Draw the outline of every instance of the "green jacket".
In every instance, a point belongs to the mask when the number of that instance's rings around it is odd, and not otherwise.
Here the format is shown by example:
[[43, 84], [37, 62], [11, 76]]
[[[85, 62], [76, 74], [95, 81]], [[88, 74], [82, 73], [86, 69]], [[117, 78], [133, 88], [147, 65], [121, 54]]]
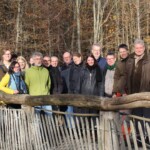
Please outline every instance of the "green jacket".
[[48, 95], [50, 94], [50, 90], [51, 82], [49, 73], [47, 69], [41, 66], [40, 67], [36, 66], [31, 66], [31, 68], [27, 69], [25, 73], [25, 82], [27, 86], [29, 94], [32, 95]]

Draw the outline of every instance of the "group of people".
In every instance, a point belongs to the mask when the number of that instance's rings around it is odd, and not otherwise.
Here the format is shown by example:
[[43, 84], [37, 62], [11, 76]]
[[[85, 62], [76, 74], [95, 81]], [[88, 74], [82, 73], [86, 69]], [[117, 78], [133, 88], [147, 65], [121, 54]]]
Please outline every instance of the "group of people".
[[[120, 44], [118, 47], [118, 54], [120, 58], [117, 62], [118, 57], [114, 51], [108, 51], [105, 58], [101, 56], [101, 52], [102, 48], [100, 44], [93, 44], [89, 53], [84, 60], [82, 54], [76, 52], [72, 54], [69, 52], [64, 52], [63, 57], [63, 64], [59, 66], [59, 58], [56, 56], [51, 56], [51, 57], [47, 55], [43, 57], [42, 53], [38, 52], [33, 53], [30, 59], [30, 66], [27, 62], [23, 56], [19, 56], [11, 62], [11, 53], [10, 49], [4, 49], [0, 66], [0, 90], [5, 92], [9, 94], [23, 94], [38, 95], [61, 94], [65, 94], [69, 93], [73, 94], [94, 95], [104, 97], [113, 97], [124, 96], [130, 94], [142, 92], [146, 92], [150, 91], [150, 78], [149, 74], [150, 70], [150, 57], [147, 53], [145, 47], [144, 41], [140, 39], [136, 39], [133, 48], [134, 52], [130, 55], [127, 44]], [[132, 113], [140, 116], [149, 117], [150, 109], [143, 108], [133, 109]], [[62, 107], [52, 106], [52, 109], [55, 110], [59, 109], [65, 112], [70, 106], [66, 107]], [[83, 112], [84, 109], [75, 108], [71, 108], [73, 112]], [[11, 105], [9, 107], [17, 107]]]

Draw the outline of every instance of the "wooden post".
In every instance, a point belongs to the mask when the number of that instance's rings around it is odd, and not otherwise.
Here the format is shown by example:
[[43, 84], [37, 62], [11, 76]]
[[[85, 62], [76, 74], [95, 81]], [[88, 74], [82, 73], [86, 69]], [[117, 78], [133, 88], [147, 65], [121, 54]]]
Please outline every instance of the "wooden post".
[[100, 125], [101, 135], [102, 143], [101, 141], [102, 145], [101, 146], [99, 145], [102, 149], [103, 150], [112, 150], [112, 149], [116, 150], [120, 150], [120, 149], [124, 150], [125, 148], [123, 145], [122, 147], [120, 143], [121, 139], [120, 132], [117, 131], [119, 131], [118, 126], [117, 124], [120, 123], [120, 119], [119, 114], [118, 112], [106, 111], [108, 112], [104, 111], [100, 111], [99, 115], [100, 117]]

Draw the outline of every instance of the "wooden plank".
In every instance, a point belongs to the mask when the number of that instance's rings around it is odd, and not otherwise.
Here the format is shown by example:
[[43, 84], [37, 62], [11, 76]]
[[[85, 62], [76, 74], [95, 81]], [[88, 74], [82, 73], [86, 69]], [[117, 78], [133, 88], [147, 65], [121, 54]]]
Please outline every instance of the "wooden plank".
[[132, 150], [130, 139], [127, 125], [126, 121], [125, 120], [123, 124], [124, 128], [125, 136], [126, 139], [125, 139], [127, 143], [128, 147], [128, 150]]
[[145, 140], [143, 132], [142, 127], [140, 122], [138, 122], [138, 127], [141, 139], [143, 148], [143, 150], [147, 150], [145, 142]]
[[149, 144], [150, 142], [150, 130], [149, 123], [146, 122], [146, 129], [148, 134]]
[[[96, 120], [93, 120], [93, 118], [92, 116], [90, 120], [91, 121], [90, 125], [91, 123], [91, 132], [92, 136], [90, 137], [92, 137], [91, 142], [92, 140], [93, 150], [96, 150], [96, 134], [95, 133], [97, 129], [96, 118], [94, 118]], [[95, 126], [94, 128], [94, 123], [95, 121]]]
[[84, 145], [81, 133], [81, 126], [80, 128], [81, 124], [80, 118], [82, 117], [75, 117], [76, 126], [77, 128], [77, 132], [79, 137], [80, 145], [80, 149], [83, 150], [84, 150], [84, 148], [83, 143]]
[[137, 150], [138, 150], [137, 140], [135, 128], [132, 121], [130, 119], [130, 124], [132, 136], [134, 145], [134, 149]]

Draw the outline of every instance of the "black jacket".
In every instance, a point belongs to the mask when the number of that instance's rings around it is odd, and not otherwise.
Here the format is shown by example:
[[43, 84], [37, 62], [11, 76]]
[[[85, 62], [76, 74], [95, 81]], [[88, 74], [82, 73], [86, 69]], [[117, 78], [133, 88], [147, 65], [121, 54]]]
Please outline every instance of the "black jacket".
[[51, 88], [50, 93], [53, 94], [61, 94], [63, 89], [63, 83], [61, 75], [61, 73], [58, 67], [52, 67], [51, 65], [50, 70], [51, 84]]
[[80, 73], [83, 67], [83, 63], [82, 63], [78, 65], [77, 65], [73, 63], [70, 67], [71, 68], [65, 69], [67, 70], [62, 71], [63, 85], [63, 93], [72, 93], [76, 94], [80, 93]]
[[101, 83], [102, 85], [102, 74], [100, 68], [97, 66], [91, 67], [87, 67], [86, 65], [85, 69], [84, 67], [81, 73], [81, 94], [88, 95], [94, 95], [101, 96], [102, 94]]

